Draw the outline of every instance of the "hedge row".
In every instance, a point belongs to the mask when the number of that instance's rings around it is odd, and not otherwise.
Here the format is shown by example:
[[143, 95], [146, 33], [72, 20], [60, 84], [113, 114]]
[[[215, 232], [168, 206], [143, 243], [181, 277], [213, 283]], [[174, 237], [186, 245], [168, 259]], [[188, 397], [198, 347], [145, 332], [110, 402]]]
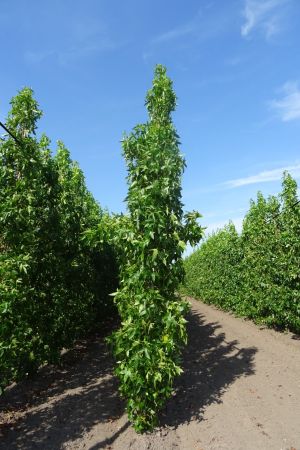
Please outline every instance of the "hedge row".
[[49, 149], [50, 141], [45, 135], [38, 140], [35, 135], [37, 121], [42, 114], [30, 88], [24, 88], [11, 102], [12, 107], [7, 120], [7, 126], [18, 139], [18, 143], [10, 137], [0, 140], [0, 390], [12, 381], [17, 380], [34, 371], [43, 363], [57, 361], [62, 347], [69, 347], [75, 339], [93, 328], [112, 308], [112, 303], [108, 294], [117, 288], [117, 270], [113, 248], [104, 240], [96, 246], [92, 246], [83, 237], [86, 230], [100, 227], [105, 215], [86, 187], [83, 175], [77, 164], [72, 161], [68, 151], [60, 141], [55, 157]]
[[186, 259], [185, 264], [186, 274], [185, 289], [187, 293], [224, 309], [266, 324], [270, 326], [288, 329], [296, 333], [300, 333], [300, 204], [298, 203], [296, 182], [289, 174], [285, 173], [283, 178], [282, 191], [278, 196], [272, 196], [266, 199], [259, 192], [256, 201], [251, 201], [250, 208], [244, 220], [242, 231], [239, 235], [232, 223], [208, 237], [201, 247]]

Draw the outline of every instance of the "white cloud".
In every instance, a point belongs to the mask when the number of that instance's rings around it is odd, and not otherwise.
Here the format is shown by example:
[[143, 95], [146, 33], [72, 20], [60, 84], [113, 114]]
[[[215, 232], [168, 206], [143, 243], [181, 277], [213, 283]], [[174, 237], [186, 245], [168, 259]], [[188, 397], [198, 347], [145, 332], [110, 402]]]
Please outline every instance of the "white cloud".
[[254, 29], [258, 29], [262, 31], [265, 35], [267, 39], [276, 34], [280, 31], [280, 14], [278, 10], [287, 0], [245, 0], [245, 7], [243, 13], [245, 19], [245, 23], [241, 26], [241, 33], [243, 37], [247, 37]]
[[245, 61], [245, 57], [239, 56], [234, 56], [225, 60], [225, 65], [226, 65], [234, 67], [239, 65]]
[[38, 41], [36, 48], [25, 51], [23, 56], [26, 62], [30, 64], [40, 64], [47, 60], [52, 60], [63, 66], [97, 54], [114, 50], [126, 44], [126, 42], [116, 42], [112, 40], [106, 27], [100, 22], [90, 19], [75, 18], [69, 22], [64, 28], [64, 33], [61, 38], [58, 35], [51, 43], [51, 48], [38, 48], [42, 46]]
[[119, 46], [108, 38], [104, 38], [94, 43], [84, 43], [77, 45], [71, 45], [61, 50], [58, 49], [46, 51], [34, 51], [30, 50], [25, 52], [23, 56], [26, 62], [30, 64], [39, 64], [45, 61], [50, 59], [54, 60], [60, 64], [60, 65], [65, 66], [71, 63], [90, 56], [100, 53], [114, 50]]
[[[191, 198], [197, 197], [201, 195], [209, 193], [222, 191], [225, 189], [232, 189], [237, 188], [248, 185], [264, 183], [269, 182], [282, 180], [283, 174], [286, 170], [290, 175], [296, 179], [300, 179], [300, 163], [296, 162], [295, 164], [283, 166], [277, 169], [268, 170], [260, 172], [259, 173], [241, 178], [234, 179], [206, 187], [186, 189], [183, 190], [183, 197], [184, 201]], [[203, 213], [204, 217], [213, 217], [212, 213]], [[236, 213], [239, 211], [236, 210], [232, 213]]]
[[195, 27], [193, 23], [190, 23], [183, 25], [168, 31], [159, 35], [152, 40], [152, 43], [155, 44], [170, 41], [192, 33], [195, 29]]
[[174, 27], [156, 36], [151, 40], [150, 45], [155, 46], [162, 44], [167, 44], [181, 38], [193, 37], [193, 43], [215, 38], [216, 37], [229, 31], [233, 16], [230, 10], [226, 15], [222, 11], [220, 13], [209, 11], [213, 6], [213, 4], [207, 8], [202, 6], [189, 20]]
[[56, 52], [48, 50], [50, 51], [25, 51], [24, 56], [24, 58], [27, 63], [34, 64], [38, 64], [42, 62], [55, 54], [55, 53]]
[[298, 83], [294, 81], [290, 81], [285, 83], [281, 90], [283, 94], [282, 99], [273, 100], [270, 104], [271, 108], [275, 110], [283, 122], [291, 121], [293, 120], [300, 119], [300, 89]]
[[224, 211], [224, 213], [220, 215], [220, 211], [217, 210], [213, 211], [205, 211], [201, 212], [201, 213], [205, 219], [210, 218], [214, 218], [219, 217], [219, 219], [220, 219], [226, 216], [226, 218], [229, 217], [234, 216], [241, 213], [245, 213], [246, 211], [247, 210], [243, 207], [244, 208], [237, 208], [229, 210]]
[[230, 188], [235, 188], [247, 185], [281, 180], [284, 171], [288, 171], [294, 178], [300, 178], [300, 163], [296, 164], [272, 170], [266, 171], [261, 172], [255, 175], [250, 176], [236, 179], [225, 182], [223, 186]]

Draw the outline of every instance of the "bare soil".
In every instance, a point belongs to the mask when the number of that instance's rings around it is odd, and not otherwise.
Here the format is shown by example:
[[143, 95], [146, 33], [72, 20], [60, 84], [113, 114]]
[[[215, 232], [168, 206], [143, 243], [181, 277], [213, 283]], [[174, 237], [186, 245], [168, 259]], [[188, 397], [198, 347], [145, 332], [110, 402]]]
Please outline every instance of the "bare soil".
[[192, 309], [188, 319], [189, 343], [183, 355], [184, 374], [177, 379], [174, 395], [169, 401], [160, 418], [161, 426], [152, 433], [141, 435], [136, 434], [126, 416], [124, 403], [118, 395], [117, 381], [113, 375], [113, 362], [104, 341], [103, 334], [79, 342], [74, 349], [65, 353], [61, 367], [44, 366], [35, 377], [8, 388], [0, 401], [0, 450], [21, 449], [87, 449], [142, 450], [146, 449], [211, 450], [300, 450], [300, 337], [282, 333], [260, 327], [197, 301], [190, 299]]

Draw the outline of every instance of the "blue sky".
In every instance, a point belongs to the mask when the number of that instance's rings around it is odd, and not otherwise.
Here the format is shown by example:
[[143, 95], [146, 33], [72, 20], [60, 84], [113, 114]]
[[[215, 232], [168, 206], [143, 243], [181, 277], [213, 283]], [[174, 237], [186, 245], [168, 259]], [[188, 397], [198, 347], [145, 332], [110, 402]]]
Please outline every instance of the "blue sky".
[[151, 85], [154, 66], [158, 63], [166, 65], [178, 98], [178, 106], [174, 116], [174, 122], [180, 136], [187, 166], [183, 179], [183, 199], [187, 210], [197, 209], [204, 215], [202, 222], [210, 231], [231, 219], [239, 226], [252, 198], [259, 189], [266, 195], [279, 192], [282, 171], [287, 168], [295, 178], [300, 179], [300, 4], [299, 0], [184, 0], [125, 0], [54, 0], [50, 2], [11, 0], [0, 0], [1, 69], [0, 74], [0, 121], [5, 119], [11, 97], [24, 86], [31, 86], [44, 112], [39, 128], [51, 138], [54, 151], [58, 139], [62, 139], [85, 173], [87, 185], [101, 205], [114, 212], [125, 211], [126, 169], [121, 154], [120, 141], [124, 132], [130, 132], [133, 126], [146, 120], [144, 104], [145, 93]]

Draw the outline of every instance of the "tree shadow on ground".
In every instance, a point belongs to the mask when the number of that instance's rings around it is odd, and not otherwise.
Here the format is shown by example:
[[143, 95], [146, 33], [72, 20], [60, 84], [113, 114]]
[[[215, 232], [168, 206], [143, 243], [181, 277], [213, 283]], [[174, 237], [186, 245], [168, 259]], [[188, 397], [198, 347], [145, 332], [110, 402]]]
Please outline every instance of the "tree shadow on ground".
[[[63, 355], [61, 366], [45, 366], [33, 377], [22, 382], [10, 388], [0, 400], [0, 449], [37, 449], [54, 450], [62, 448], [64, 444], [79, 438], [100, 422], [110, 422], [121, 416], [124, 412], [124, 402], [119, 398], [117, 381], [113, 374], [113, 360], [105, 343], [103, 333], [90, 337], [77, 343], [75, 347]], [[110, 324], [110, 332], [115, 324]]]
[[182, 365], [184, 372], [176, 381], [174, 395], [168, 402], [161, 416], [161, 425], [169, 427], [176, 427], [181, 424], [202, 420], [206, 407], [213, 403], [221, 403], [223, 394], [237, 378], [254, 374], [254, 356], [258, 350], [254, 347], [240, 348], [237, 340], [227, 342], [225, 333], [218, 333], [218, 329], [222, 327], [217, 323], [206, 323], [205, 316], [192, 309], [188, 316], [188, 344], [183, 353]]
[[300, 340], [300, 334], [293, 334], [292, 337], [293, 340]]
[[[117, 380], [113, 375], [113, 361], [101, 335], [79, 342], [74, 349], [66, 354], [60, 367], [49, 366], [43, 367], [34, 378], [23, 382], [10, 389], [0, 401], [0, 415], [3, 410], [2, 433], [0, 427], [0, 449], [37, 449], [50, 450], [62, 449], [67, 443], [72, 449], [72, 442], [86, 434], [96, 425], [108, 423], [124, 414], [125, 407], [118, 394]], [[184, 374], [178, 378], [175, 388], [175, 395], [171, 398], [161, 416], [161, 426], [176, 427], [180, 424], [202, 419], [205, 408], [212, 403], [221, 401], [222, 393], [239, 377], [254, 374], [253, 361], [256, 348], [239, 349], [237, 341], [226, 342], [224, 333], [218, 333], [219, 323], [207, 323], [202, 315], [192, 310], [188, 318], [189, 343], [184, 352], [183, 359]], [[93, 449], [100, 449], [112, 444], [128, 427], [128, 422], [114, 434], [107, 429]]]

